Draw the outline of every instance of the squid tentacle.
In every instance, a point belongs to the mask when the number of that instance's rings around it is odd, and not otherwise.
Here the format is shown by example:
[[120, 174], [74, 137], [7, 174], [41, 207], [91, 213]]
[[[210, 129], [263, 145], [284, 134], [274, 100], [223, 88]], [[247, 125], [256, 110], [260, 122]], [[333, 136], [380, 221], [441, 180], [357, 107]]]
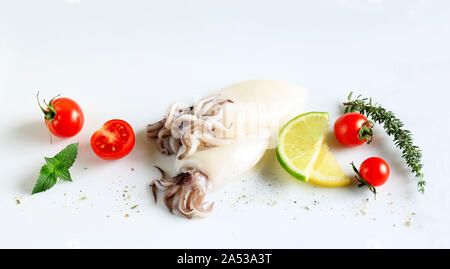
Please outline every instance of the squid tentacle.
[[150, 138], [157, 138], [160, 131], [164, 126], [163, 121], [161, 120], [155, 123], [151, 124], [150, 123], [147, 127], [147, 136]]
[[153, 180], [150, 185], [156, 202], [157, 199], [157, 189], [163, 190], [164, 192], [162, 199], [169, 211], [173, 213], [177, 212], [186, 217], [190, 218], [195, 215], [205, 215], [212, 212], [214, 202], [206, 206], [205, 197], [210, 184], [207, 176], [197, 169], [184, 171], [173, 177], [166, 177], [165, 171], [158, 167], [157, 168], [161, 174], [161, 178]]
[[180, 139], [177, 139], [173, 137], [170, 137], [169, 141], [170, 145], [170, 150], [171, 148], [172, 153], [177, 153], [179, 150], [181, 146], [181, 142]]
[[207, 148], [224, 145], [230, 143], [230, 140], [225, 138], [224, 135], [228, 129], [224, 127], [222, 122], [223, 116], [223, 105], [226, 103], [234, 103], [229, 99], [221, 99], [219, 95], [216, 95], [199, 100], [194, 106], [189, 107], [183, 104], [175, 103], [170, 106], [167, 110], [164, 119], [153, 124], [148, 125], [147, 130], [147, 137], [157, 139], [157, 147], [160, 152], [164, 154], [169, 155], [176, 153], [180, 160], [195, 153], [198, 148]]
[[157, 146], [161, 153], [165, 154], [169, 154], [170, 153], [168, 149], [167, 148], [167, 138], [171, 137], [170, 136], [170, 130], [166, 129], [167, 128], [163, 128], [159, 131], [158, 135]]

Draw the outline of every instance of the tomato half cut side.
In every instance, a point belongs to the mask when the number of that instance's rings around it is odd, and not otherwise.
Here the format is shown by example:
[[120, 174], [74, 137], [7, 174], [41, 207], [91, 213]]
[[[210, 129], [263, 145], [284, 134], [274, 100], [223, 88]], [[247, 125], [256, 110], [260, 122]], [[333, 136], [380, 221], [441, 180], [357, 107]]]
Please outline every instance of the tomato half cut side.
[[98, 130], [92, 135], [91, 140], [91, 146], [96, 155], [103, 159], [108, 160], [113, 160], [121, 158], [125, 156], [130, 153], [133, 148], [135, 144], [135, 135], [131, 126], [126, 122], [122, 120], [117, 119], [113, 119], [105, 123], [102, 128]]

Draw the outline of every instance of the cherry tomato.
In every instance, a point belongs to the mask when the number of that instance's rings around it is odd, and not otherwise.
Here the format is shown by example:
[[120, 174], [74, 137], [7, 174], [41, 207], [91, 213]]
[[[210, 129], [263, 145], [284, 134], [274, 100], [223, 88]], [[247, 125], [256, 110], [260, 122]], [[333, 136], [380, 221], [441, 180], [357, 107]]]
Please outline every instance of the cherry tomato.
[[[364, 115], [354, 112], [345, 114], [338, 119], [335, 123], [334, 128], [334, 133], [336, 137], [343, 145], [348, 146], [357, 146], [362, 144], [367, 141], [369, 143], [373, 135], [371, 128], [372, 128], [371, 123]], [[366, 126], [361, 134], [361, 140], [359, 137], [361, 128], [363, 127], [364, 123], [367, 123]]]
[[121, 158], [125, 156], [130, 153], [133, 148], [135, 144], [135, 135], [131, 126], [126, 122], [122, 120], [117, 119], [113, 119], [105, 123], [102, 128], [98, 130], [92, 135], [91, 140], [91, 146], [96, 155], [103, 159], [108, 160], [113, 160]]
[[388, 164], [382, 159], [378, 157], [372, 157], [367, 159], [360, 165], [359, 172], [362, 178], [369, 184], [374, 187], [383, 185], [387, 180], [390, 174], [390, 170]]
[[79, 133], [83, 126], [84, 122], [84, 116], [83, 112], [81, 108], [74, 100], [67, 98], [54, 98], [48, 104], [46, 110], [41, 106], [38, 98], [38, 102], [41, 109], [45, 116], [45, 121], [46, 125], [52, 134], [59, 137], [70, 137], [74, 136]]

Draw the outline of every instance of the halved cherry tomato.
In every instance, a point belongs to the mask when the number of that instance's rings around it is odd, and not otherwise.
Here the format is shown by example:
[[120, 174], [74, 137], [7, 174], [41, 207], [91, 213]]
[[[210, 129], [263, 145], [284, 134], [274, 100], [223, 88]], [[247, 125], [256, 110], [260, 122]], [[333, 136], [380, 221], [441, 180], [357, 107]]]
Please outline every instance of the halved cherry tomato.
[[102, 128], [98, 130], [92, 135], [91, 140], [91, 146], [96, 155], [103, 159], [108, 160], [113, 160], [121, 158], [125, 156], [130, 153], [133, 148], [135, 144], [135, 135], [131, 126], [126, 122], [122, 120], [117, 119], [113, 119], [105, 123]]
[[372, 157], [367, 159], [360, 165], [359, 172], [362, 178], [369, 184], [374, 187], [383, 185], [387, 180], [390, 173], [390, 169], [387, 163], [382, 159], [378, 157]]
[[[369, 121], [365, 116], [359, 113], [354, 112], [345, 114], [338, 119], [335, 123], [334, 128], [334, 133], [336, 137], [343, 145], [348, 146], [355, 146], [360, 145], [366, 142], [370, 143], [373, 135], [372, 128], [373, 122]], [[366, 125], [363, 127], [364, 123]]]
[[48, 104], [46, 109], [43, 108], [39, 102], [39, 96], [38, 98], [38, 103], [41, 109], [45, 116], [45, 123], [48, 128], [53, 135], [60, 137], [70, 137], [74, 136], [79, 133], [83, 126], [84, 122], [84, 116], [83, 112], [81, 108], [74, 100], [67, 98], [53, 98]]

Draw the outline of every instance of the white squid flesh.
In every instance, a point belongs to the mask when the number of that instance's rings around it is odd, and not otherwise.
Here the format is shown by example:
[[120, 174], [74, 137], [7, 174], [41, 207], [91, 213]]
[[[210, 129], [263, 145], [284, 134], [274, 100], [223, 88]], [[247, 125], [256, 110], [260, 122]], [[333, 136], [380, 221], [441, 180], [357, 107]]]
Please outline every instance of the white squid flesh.
[[157, 189], [164, 190], [163, 201], [171, 212], [177, 212], [186, 217], [204, 216], [212, 211], [213, 203], [208, 204], [205, 200], [206, 194], [234, 179], [257, 164], [267, 149], [274, 148], [280, 128], [290, 119], [303, 111], [307, 98], [305, 89], [288, 83], [276, 80], [261, 79], [246, 81], [234, 84], [218, 91], [212, 95], [198, 101], [192, 106], [175, 103], [169, 107], [163, 120], [149, 125], [147, 131], [149, 137], [157, 139], [158, 149], [165, 154], [178, 154], [174, 165], [179, 174], [173, 177], [166, 177], [165, 172], [161, 170], [162, 178], [155, 180], [151, 183], [152, 190], [156, 200]]

